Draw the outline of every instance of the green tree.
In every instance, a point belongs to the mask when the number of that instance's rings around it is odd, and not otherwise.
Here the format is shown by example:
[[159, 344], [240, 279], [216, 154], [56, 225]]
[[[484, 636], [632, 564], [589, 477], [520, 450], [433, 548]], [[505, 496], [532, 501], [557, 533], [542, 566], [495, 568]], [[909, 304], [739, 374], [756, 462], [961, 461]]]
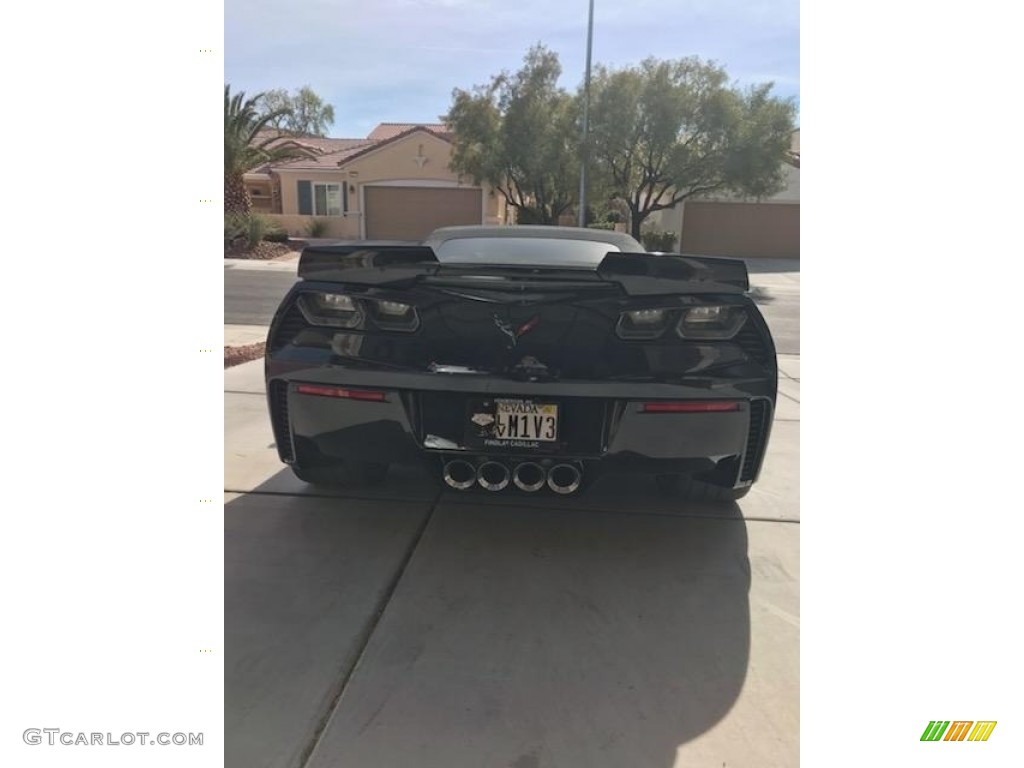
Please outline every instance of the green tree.
[[673, 61], [645, 60], [638, 66], [614, 70], [596, 66], [591, 88], [590, 137], [591, 157], [612, 188], [613, 194], [625, 202], [630, 211], [632, 235], [639, 238], [643, 222], [652, 212], [671, 207], [689, 197], [711, 193], [725, 193], [757, 198], [773, 194], [783, 187], [782, 163], [794, 127], [795, 111], [794, 102], [773, 97], [771, 82], [742, 90], [729, 85], [725, 71], [715, 64], [692, 57]]
[[286, 89], [279, 88], [263, 92], [258, 99], [257, 108], [259, 116], [268, 118], [267, 127], [272, 128], [282, 133], [286, 132], [286, 125], [292, 110], [292, 98]]
[[243, 179], [243, 174], [265, 162], [275, 162], [312, 156], [312, 150], [293, 144], [281, 144], [276, 136], [263, 133], [278, 113], [259, 114], [257, 105], [263, 94], [246, 99], [244, 91], [231, 95], [229, 84], [224, 87], [225, 170], [224, 209], [226, 214], [241, 214], [248, 215], [251, 210], [251, 201]]
[[467, 91], [455, 88], [449, 113], [442, 118], [454, 136], [451, 167], [455, 172], [471, 176], [477, 184], [486, 181], [501, 193], [508, 204], [516, 208], [520, 223], [557, 224], [559, 216], [569, 210], [576, 200], [579, 174], [579, 128], [580, 100], [556, 85], [562, 71], [557, 55], [538, 43], [525, 55], [523, 67], [516, 73], [503, 72], [493, 77], [490, 83]]
[[265, 92], [260, 99], [259, 110], [261, 116], [268, 115], [273, 116], [267, 125], [282, 132], [297, 136], [323, 137], [330, 126], [334, 123], [335, 117], [333, 105], [325, 104], [321, 97], [307, 84], [290, 95], [285, 89], [275, 89]]

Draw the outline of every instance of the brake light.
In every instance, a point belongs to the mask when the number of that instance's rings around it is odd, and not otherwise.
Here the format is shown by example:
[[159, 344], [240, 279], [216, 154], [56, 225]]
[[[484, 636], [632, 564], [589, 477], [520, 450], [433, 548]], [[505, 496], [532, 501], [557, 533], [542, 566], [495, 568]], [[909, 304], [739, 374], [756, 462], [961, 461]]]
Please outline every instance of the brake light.
[[674, 402], [668, 401], [642, 403], [642, 412], [649, 413], [699, 413], [722, 412], [732, 412], [740, 410], [740, 401], [722, 401], [678, 401]]
[[296, 387], [299, 394], [303, 394], [366, 401], [383, 402], [387, 401], [386, 393], [382, 391], [368, 390], [355, 390], [329, 386], [306, 384], [301, 384]]

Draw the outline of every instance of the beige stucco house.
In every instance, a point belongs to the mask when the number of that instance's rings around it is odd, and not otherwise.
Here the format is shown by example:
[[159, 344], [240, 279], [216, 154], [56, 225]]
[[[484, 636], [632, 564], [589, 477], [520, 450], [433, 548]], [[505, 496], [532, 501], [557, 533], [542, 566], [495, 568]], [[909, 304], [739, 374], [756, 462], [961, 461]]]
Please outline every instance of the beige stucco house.
[[327, 224], [324, 236], [343, 239], [418, 240], [439, 226], [463, 224], [507, 224], [508, 211], [503, 198], [487, 185], [477, 185], [449, 170], [452, 143], [444, 125], [383, 123], [363, 139], [304, 138], [292, 139], [313, 151], [314, 157], [256, 168], [243, 176], [256, 210], [278, 221], [292, 235], [307, 235], [310, 222], [319, 219]]
[[793, 132], [790, 149], [782, 163], [786, 186], [775, 195], [758, 200], [721, 196], [688, 200], [649, 217], [650, 226], [679, 234], [678, 250], [688, 253], [753, 258], [800, 258], [800, 190], [799, 183], [800, 161], [799, 128]]

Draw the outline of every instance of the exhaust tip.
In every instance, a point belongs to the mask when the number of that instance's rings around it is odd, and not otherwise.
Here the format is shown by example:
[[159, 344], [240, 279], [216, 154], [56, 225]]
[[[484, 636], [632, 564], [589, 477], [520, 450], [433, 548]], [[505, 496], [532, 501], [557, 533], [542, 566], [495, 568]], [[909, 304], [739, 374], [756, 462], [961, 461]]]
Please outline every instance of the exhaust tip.
[[444, 466], [443, 477], [445, 483], [450, 487], [457, 490], [465, 490], [473, 486], [477, 478], [477, 469], [469, 462], [461, 459], [458, 459], [447, 462]]
[[481, 464], [476, 474], [476, 479], [480, 486], [489, 491], [497, 492], [506, 488], [510, 484], [511, 474], [509, 470], [505, 465], [495, 461], [488, 461]]
[[549, 488], [556, 493], [564, 495], [572, 494], [580, 487], [582, 479], [582, 472], [577, 466], [570, 464], [558, 464], [551, 468], [547, 475], [547, 483]]
[[538, 464], [531, 462], [524, 462], [517, 465], [513, 473], [513, 483], [519, 489], [525, 492], [535, 492], [544, 487], [546, 480], [546, 474], [543, 468]]

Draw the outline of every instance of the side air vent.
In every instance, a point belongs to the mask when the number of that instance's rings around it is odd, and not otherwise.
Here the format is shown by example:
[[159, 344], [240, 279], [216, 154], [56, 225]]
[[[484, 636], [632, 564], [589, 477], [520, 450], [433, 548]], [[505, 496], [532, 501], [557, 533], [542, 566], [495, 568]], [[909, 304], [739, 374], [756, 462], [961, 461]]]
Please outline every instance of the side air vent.
[[750, 421], [748, 431], [747, 446], [740, 474], [740, 482], [751, 482], [756, 479], [766, 445], [769, 429], [770, 403], [762, 398], [751, 401]]
[[270, 403], [271, 419], [275, 440], [279, 455], [284, 462], [294, 462], [294, 454], [290, 434], [290, 426], [288, 408], [288, 383], [281, 381], [271, 381], [270, 386]]

